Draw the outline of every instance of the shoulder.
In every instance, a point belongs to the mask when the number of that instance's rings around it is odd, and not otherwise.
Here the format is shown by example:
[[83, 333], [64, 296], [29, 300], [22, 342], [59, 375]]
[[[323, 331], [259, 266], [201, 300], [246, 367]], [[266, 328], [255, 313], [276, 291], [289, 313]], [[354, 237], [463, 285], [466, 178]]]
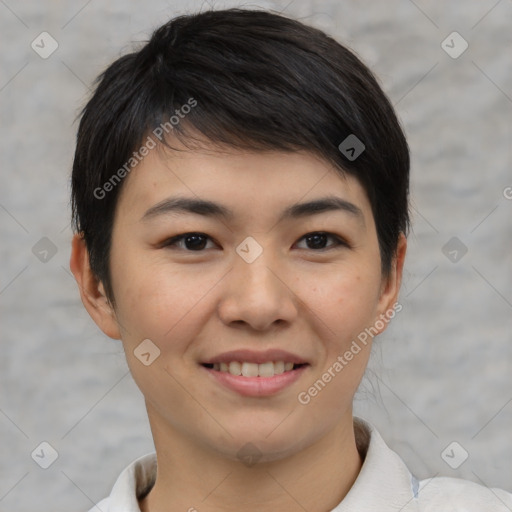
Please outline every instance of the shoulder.
[[512, 512], [512, 494], [501, 489], [491, 488], [466, 480], [447, 477], [434, 477], [419, 482], [418, 497], [421, 512], [437, 512], [441, 510], [445, 512]]
[[466, 480], [447, 477], [434, 477], [419, 481], [413, 476], [400, 456], [388, 447], [373, 425], [358, 418], [354, 418], [354, 426], [358, 448], [364, 461], [360, 472], [352, 488], [336, 511], [347, 512], [354, 510], [372, 510], [383, 512], [512, 512], [512, 494], [501, 489], [491, 488]]

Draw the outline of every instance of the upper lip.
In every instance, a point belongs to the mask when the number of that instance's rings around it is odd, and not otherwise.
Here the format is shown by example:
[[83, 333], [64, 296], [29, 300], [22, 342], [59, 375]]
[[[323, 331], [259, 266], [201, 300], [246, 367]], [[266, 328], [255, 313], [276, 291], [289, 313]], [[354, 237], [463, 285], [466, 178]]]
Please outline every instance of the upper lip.
[[247, 362], [261, 364], [272, 361], [277, 361], [290, 362], [296, 364], [304, 364], [308, 363], [305, 359], [295, 354], [279, 349], [271, 349], [264, 351], [256, 351], [243, 349], [225, 352], [201, 362], [204, 364], [229, 363], [234, 361], [241, 362]]

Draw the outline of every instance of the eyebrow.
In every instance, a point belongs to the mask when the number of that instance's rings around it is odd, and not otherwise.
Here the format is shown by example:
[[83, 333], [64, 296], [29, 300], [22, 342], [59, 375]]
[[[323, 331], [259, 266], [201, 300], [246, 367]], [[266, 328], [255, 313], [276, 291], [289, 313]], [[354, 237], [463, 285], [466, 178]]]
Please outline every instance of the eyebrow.
[[[234, 216], [233, 212], [224, 206], [213, 201], [182, 197], [169, 197], [158, 203], [147, 210], [140, 220], [145, 221], [164, 215], [175, 213], [190, 213], [210, 217], [222, 218], [226, 220], [232, 219]], [[354, 204], [346, 200], [336, 196], [327, 196], [307, 202], [294, 204], [286, 208], [281, 214], [277, 222], [292, 218], [301, 218], [326, 212], [339, 211], [347, 213], [365, 225], [364, 215], [361, 209]]]

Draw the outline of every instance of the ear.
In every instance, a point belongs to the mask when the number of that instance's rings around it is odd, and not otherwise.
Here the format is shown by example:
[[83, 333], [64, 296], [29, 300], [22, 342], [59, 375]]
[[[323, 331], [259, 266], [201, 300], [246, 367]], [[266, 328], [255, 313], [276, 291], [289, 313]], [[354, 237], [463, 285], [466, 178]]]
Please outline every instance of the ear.
[[70, 261], [70, 268], [78, 284], [82, 302], [91, 317], [94, 321], [105, 334], [111, 338], [116, 339], [121, 338], [118, 324], [114, 310], [105, 293], [103, 283], [99, 281], [93, 273], [90, 267], [89, 256], [86, 246], [85, 241], [81, 235], [75, 234], [72, 240], [72, 247]]
[[[394, 312], [402, 309], [394, 305], [397, 303], [402, 280], [403, 270], [407, 246], [407, 240], [404, 234], [400, 232], [400, 235], [395, 255], [393, 259], [389, 274], [384, 280], [383, 278], [378, 306], [376, 321], [380, 319], [384, 326], [378, 332], [383, 332], [386, 328], [390, 318], [393, 318], [394, 314], [392, 316], [385, 313], [392, 311]], [[382, 315], [389, 319], [387, 321], [382, 322]]]

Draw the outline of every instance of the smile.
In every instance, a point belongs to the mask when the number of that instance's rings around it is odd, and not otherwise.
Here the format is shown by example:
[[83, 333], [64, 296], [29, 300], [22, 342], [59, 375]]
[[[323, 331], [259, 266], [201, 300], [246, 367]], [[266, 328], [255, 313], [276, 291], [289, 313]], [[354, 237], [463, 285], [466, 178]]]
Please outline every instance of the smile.
[[[234, 361], [229, 363], [221, 363], [203, 364], [199, 367], [207, 373], [212, 385], [221, 387], [242, 396], [261, 398], [275, 395], [291, 386], [310, 368], [309, 364], [282, 363], [282, 361], [262, 363], [261, 364]], [[277, 371], [273, 375], [269, 375], [273, 371]]]

